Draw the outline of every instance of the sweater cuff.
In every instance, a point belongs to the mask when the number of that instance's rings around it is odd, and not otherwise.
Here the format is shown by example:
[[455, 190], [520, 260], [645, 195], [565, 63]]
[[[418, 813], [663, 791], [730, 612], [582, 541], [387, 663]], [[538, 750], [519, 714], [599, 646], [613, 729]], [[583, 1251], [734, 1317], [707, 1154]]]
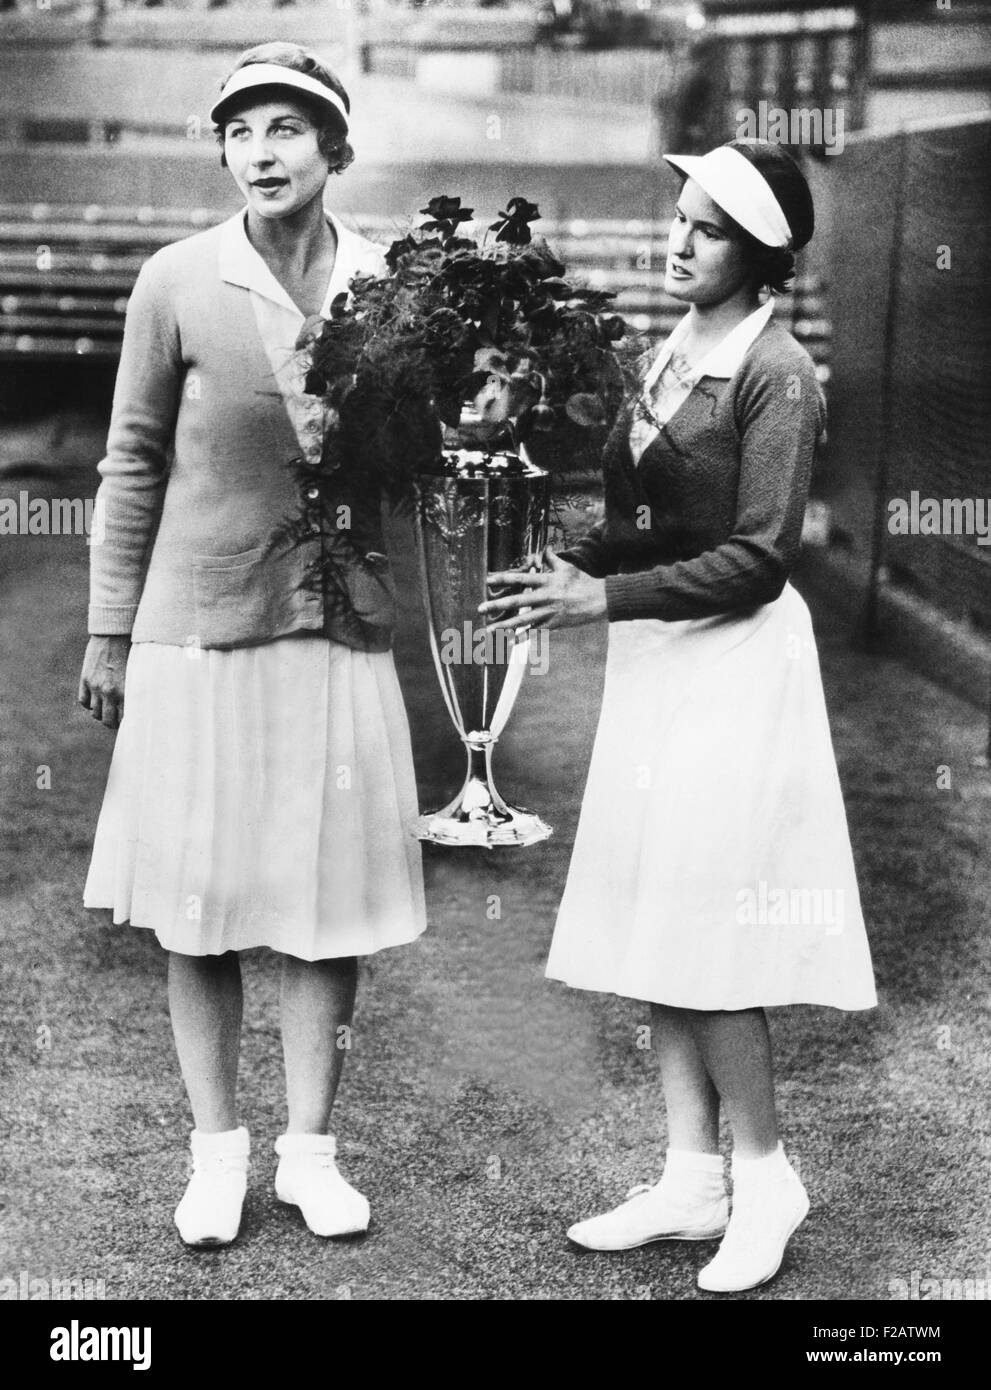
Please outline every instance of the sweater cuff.
[[556, 553], [558, 558], [570, 564], [586, 573], [590, 573], [589, 566], [591, 562], [588, 556], [582, 548], [580, 543]]
[[613, 574], [605, 577], [607, 616], [610, 622], [631, 620], [643, 618], [662, 618], [660, 595], [656, 581], [649, 572], [636, 572], [627, 574]]
[[88, 633], [95, 636], [130, 635], [137, 612], [137, 605], [114, 607], [94, 605], [90, 604], [88, 610]]

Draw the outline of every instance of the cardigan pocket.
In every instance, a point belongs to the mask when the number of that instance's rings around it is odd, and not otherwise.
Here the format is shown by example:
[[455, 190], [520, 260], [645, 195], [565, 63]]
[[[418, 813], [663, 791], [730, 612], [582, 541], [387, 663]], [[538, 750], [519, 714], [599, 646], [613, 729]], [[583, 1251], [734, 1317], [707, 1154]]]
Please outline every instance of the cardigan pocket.
[[391, 629], [395, 625], [396, 609], [396, 587], [388, 557], [380, 552], [370, 551], [361, 559], [357, 560], [348, 576], [348, 589], [356, 616], [363, 622], [373, 626]]
[[266, 547], [257, 547], [250, 550], [222, 556], [199, 556], [194, 559], [193, 584], [198, 638], [206, 646], [238, 646], [268, 640], [278, 633], [284, 619], [286, 602], [285, 579], [281, 566], [272, 563]]

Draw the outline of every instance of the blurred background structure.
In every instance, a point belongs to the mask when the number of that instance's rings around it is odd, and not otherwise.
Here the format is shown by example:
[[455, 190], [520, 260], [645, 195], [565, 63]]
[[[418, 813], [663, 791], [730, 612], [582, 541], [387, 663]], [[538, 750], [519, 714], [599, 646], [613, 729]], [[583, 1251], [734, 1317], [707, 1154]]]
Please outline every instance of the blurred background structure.
[[844, 5], [803, 0], [437, 0], [275, 0], [0, 0], [0, 347], [5, 411], [58, 393], [70, 373], [105, 382], [117, 354], [128, 292], [142, 259], [157, 246], [231, 213], [237, 190], [221, 171], [206, 109], [239, 50], [281, 36], [309, 44], [341, 72], [352, 94], [357, 164], [333, 191], [335, 207], [364, 230], [388, 240], [436, 192], [458, 193], [485, 216], [516, 192], [540, 202], [546, 232], [572, 267], [617, 293], [631, 327], [652, 338], [670, 329], [679, 311], [662, 292], [666, 228], [676, 187], [657, 158], [661, 149], [701, 150], [742, 133], [770, 135], [804, 157], [815, 187], [820, 231], [801, 263], [795, 295], [778, 310], [812, 353], [829, 391], [832, 425], [808, 525], [810, 573], [856, 609], [867, 641], [896, 641], [974, 701], [987, 702], [991, 667], [991, 550], [969, 535], [892, 537], [886, 524], [893, 497], [984, 498], [990, 493], [986, 385], [991, 365], [986, 175], [991, 114], [991, 6], [982, 0], [862, 0]]

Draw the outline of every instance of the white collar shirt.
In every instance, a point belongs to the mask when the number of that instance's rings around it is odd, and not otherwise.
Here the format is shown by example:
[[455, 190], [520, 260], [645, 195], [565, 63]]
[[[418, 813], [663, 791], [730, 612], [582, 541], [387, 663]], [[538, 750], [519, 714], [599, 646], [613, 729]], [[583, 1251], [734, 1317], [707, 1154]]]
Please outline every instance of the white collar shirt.
[[769, 321], [773, 310], [773, 300], [769, 300], [739, 323], [689, 372], [676, 372], [673, 359], [681, 343], [687, 336], [690, 314], [683, 317], [660, 348], [647, 373], [630, 429], [630, 447], [636, 464], [660, 432], [659, 425], [666, 424], [703, 377], [729, 379], [735, 374], [750, 346]]
[[[243, 210], [222, 224], [219, 257], [221, 279], [248, 290], [257, 327], [279, 392], [304, 456], [312, 463], [319, 461], [326, 424], [326, 407], [320, 398], [306, 394], [303, 388], [311, 354], [295, 345], [306, 318], [248, 238]], [[335, 231], [337, 242], [335, 261], [320, 310], [321, 317], [329, 317], [333, 300], [348, 289], [349, 281], [358, 274], [384, 275], [388, 272], [382, 248], [347, 228], [328, 210], [327, 218]]]

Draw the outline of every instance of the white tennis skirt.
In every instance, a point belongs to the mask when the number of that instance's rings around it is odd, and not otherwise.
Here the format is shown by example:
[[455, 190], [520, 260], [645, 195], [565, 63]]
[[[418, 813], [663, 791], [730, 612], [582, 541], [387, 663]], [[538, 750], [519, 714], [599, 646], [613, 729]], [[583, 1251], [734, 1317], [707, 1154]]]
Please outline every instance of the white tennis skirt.
[[194, 957], [263, 946], [306, 960], [366, 954], [415, 940], [426, 928], [419, 842], [411, 834], [417, 803], [407, 717], [391, 653], [365, 653], [307, 634], [234, 650], [199, 650], [145, 642], [132, 647], [126, 673], [125, 701], [84, 892], [85, 907], [112, 909], [114, 922], [151, 929], [165, 948]]
[[790, 584], [776, 601], [746, 613], [677, 622], [642, 620], [610, 624], [603, 704], [568, 878], [545, 973], [574, 987], [699, 1010], [728, 1010], [805, 1002], [858, 1010], [876, 1005], [873, 974], [808, 608]]

